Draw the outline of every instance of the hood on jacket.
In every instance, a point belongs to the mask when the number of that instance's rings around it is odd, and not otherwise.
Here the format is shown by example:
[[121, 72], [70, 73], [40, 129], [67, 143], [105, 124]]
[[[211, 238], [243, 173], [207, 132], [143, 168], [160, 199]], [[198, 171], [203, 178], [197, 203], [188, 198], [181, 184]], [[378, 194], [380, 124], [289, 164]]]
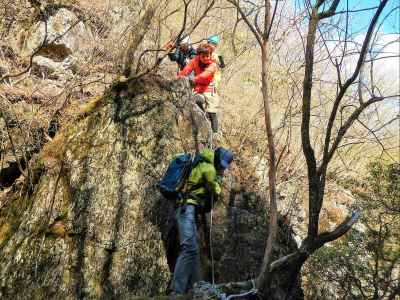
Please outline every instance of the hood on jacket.
[[211, 150], [207, 148], [203, 149], [200, 153], [200, 154], [206, 162], [213, 164], [214, 164], [214, 151]]

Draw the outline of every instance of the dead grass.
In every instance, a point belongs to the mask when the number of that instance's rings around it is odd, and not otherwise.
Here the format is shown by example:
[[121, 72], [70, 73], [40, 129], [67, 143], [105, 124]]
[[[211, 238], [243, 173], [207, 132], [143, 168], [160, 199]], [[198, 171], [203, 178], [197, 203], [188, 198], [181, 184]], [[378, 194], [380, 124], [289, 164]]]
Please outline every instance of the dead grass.
[[11, 224], [7, 222], [6, 222], [0, 226], [0, 245], [7, 239], [12, 228]]
[[98, 96], [88, 100], [85, 104], [79, 106], [77, 110], [78, 114], [85, 114], [85, 115], [91, 112], [96, 108], [102, 103], [103, 98], [102, 96]]

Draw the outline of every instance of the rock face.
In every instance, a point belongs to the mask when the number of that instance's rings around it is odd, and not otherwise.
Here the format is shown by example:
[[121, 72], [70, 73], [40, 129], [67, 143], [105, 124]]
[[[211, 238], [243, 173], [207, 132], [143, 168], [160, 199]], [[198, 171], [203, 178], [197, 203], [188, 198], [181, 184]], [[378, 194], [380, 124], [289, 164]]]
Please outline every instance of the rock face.
[[21, 101], [14, 103], [3, 98], [0, 98], [0, 110], [1, 114], [0, 123], [0, 142], [2, 146], [0, 154], [0, 191], [4, 188], [11, 186], [15, 180], [19, 177], [25, 168], [27, 161], [29, 161], [33, 154], [38, 152], [42, 147], [44, 135], [44, 125], [37, 121], [32, 119], [32, 113], [37, 109], [37, 105], [28, 103]]
[[[71, 298], [106, 299], [111, 298], [128, 299], [135, 295], [152, 295], [164, 293], [170, 276], [166, 259], [163, 241], [166, 228], [166, 217], [170, 204], [160, 197], [155, 186], [173, 155], [185, 151], [195, 151], [200, 143], [207, 143], [210, 127], [202, 112], [190, 102], [188, 83], [182, 81], [168, 82], [159, 77], [151, 76], [128, 83], [119, 82], [113, 85], [102, 98], [94, 99], [85, 106], [75, 122], [57, 134], [53, 141], [45, 146], [36, 162], [30, 166], [31, 176], [23, 183], [16, 185], [0, 198], [0, 299], [56, 299]], [[232, 191], [225, 190], [225, 196], [216, 207], [213, 226], [213, 252], [216, 269], [216, 279], [220, 282], [231, 280], [244, 280], [255, 276], [261, 263], [266, 234], [264, 201], [254, 193], [245, 193], [244, 189]], [[286, 253], [296, 246], [289, 236], [280, 240], [281, 247], [275, 251]], [[205, 258], [204, 269], [210, 270]]]
[[74, 59], [72, 55], [76, 55], [85, 50], [83, 45], [89, 45], [93, 37], [89, 28], [72, 12], [62, 7], [53, 15], [48, 18], [48, 20], [36, 23], [26, 34], [22, 48], [21, 55], [28, 57], [35, 53], [40, 46], [41, 48], [33, 60], [34, 66], [41, 67], [47, 71], [61, 73], [70, 68]]

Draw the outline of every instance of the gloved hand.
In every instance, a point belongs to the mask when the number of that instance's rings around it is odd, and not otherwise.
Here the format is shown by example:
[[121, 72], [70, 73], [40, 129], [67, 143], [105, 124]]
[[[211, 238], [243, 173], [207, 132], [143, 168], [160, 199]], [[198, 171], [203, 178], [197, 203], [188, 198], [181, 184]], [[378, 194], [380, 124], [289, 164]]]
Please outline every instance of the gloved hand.
[[219, 62], [219, 67], [222, 68], [220, 69], [225, 68], [225, 63], [223, 58], [224, 57], [220, 55], [218, 56]]
[[223, 180], [223, 176], [221, 175], [217, 175], [216, 180], [220, 186], [221, 184], [222, 186]]
[[169, 50], [175, 48], [175, 45], [172, 41], [168, 41], [163, 47], [164, 49]]

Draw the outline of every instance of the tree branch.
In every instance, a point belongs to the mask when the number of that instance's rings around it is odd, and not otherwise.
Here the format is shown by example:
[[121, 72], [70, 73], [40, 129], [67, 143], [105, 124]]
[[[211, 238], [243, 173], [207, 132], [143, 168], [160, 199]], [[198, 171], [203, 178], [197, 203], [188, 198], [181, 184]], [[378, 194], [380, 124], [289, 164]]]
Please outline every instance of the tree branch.
[[331, 5], [328, 11], [323, 12], [319, 14], [318, 13], [318, 18], [321, 20], [325, 18], [327, 18], [333, 16], [335, 13], [337, 8], [340, 1], [341, 0], [334, 0]]
[[260, 46], [262, 46], [263, 43], [261, 35], [259, 34], [257, 30], [251, 23], [247, 16], [242, 9], [239, 4], [238, 1], [232, 0], [226, 0], [230, 3], [235, 6], [240, 15], [254, 35], [256, 39]]
[[131, 68], [134, 60], [134, 56], [140, 44], [144, 38], [150, 27], [150, 24], [156, 10], [154, 7], [150, 6], [146, 11], [144, 15], [139, 22], [140, 26], [139, 28], [135, 28], [135, 32], [132, 32], [131, 37], [132, 41], [128, 47], [124, 61], [124, 66], [123, 73], [126, 78], [130, 77], [132, 72]]
[[311, 104], [311, 96], [313, 81], [314, 52], [316, 32], [318, 23], [317, 8], [313, 8], [311, 14], [311, 18], [309, 23], [305, 56], [305, 73], [303, 83], [302, 119], [301, 130], [302, 149], [306, 160], [308, 170], [309, 196], [309, 215], [308, 236], [313, 237], [317, 237], [318, 227], [318, 207], [317, 203], [319, 195], [319, 184], [318, 182], [316, 160], [313, 147], [312, 148], [310, 137], [310, 126]]
[[[376, 24], [380, 15], [388, 0], [383, 0], [380, 4], [374, 16], [371, 21], [365, 38], [362, 47], [358, 61], [355, 69], [351, 77], [348, 79], [346, 81], [340, 89], [339, 93], [335, 100], [330, 116], [327, 127], [324, 146], [323, 159], [321, 166], [318, 171], [318, 175], [322, 178], [324, 177], [326, 172], [329, 161], [337, 147], [337, 145], [329, 150], [332, 129], [334, 124], [338, 108], [346, 92], [350, 85], [354, 82], [358, 75], [364, 62], [368, 47]], [[351, 125], [354, 120], [352, 120], [349, 126]], [[359, 106], [364, 108], [364, 105]], [[362, 111], [358, 112], [361, 113]]]
[[29, 64], [27, 68], [20, 72], [15, 74], [9, 74], [4, 76], [0, 78], [0, 83], [4, 82], [6, 80], [11, 78], [18, 77], [28, 72], [32, 68], [33, 64], [33, 58], [40, 53], [40, 52], [45, 46], [50, 45], [56, 42], [64, 36], [71, 30], [80, 22], [83, 20], [79, 19], [76, 22], [70, 26], [67, 30], [60, 35], [56, 37], [51, 41], [47, 43], [48, 31], [47, 24], [47, 20], [44, 21], [45, 31], [45, 35], [42, 42], [41, 43], [38, 47], [30, 56], [29, 60]]
[[353, 225], [358, 221], [361, 216], [361, 211], [357, 211], [352, 213], [352, 215], [346, 218], [334, 231], [330, 232], [321, 233], [318, 237], [317, 240], [317, 244], [319, 247], [315, 249], [315, 250], [319, 248], [326, 243], [335, 240], [343, 235], [348, 232]]
[[[357, 108], [349, 117], [344, 124], [340, 127], [336, 138], [332, 145], [332, 146], [326, 157], [326, 164], [328, 164], [332, 158], [341, 141], [349, 128], [350, 128], [353, 123], [366, 108], [372, 104], [375, 103], [382, 101], [388, 98], [389, 97], [375, 97], [370, 99], [362, 105]], [[318, 170], [318, 173], [322, 174], [324, 165], [321, 165]]]

